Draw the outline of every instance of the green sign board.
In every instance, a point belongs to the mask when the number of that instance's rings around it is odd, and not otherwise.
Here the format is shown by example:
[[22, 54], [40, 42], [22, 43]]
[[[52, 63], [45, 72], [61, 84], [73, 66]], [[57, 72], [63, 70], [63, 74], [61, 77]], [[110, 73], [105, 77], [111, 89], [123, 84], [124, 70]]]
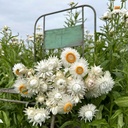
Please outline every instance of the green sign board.
[[79, 25], [77, 26], [65, 28], [55, 29], [50, 30], [46, 30], [44, 36], [45, 34], [44, 39], [44, 48], [47, 49], [61, 48], [65, 47], [69, 47], [82, 45], [83, 41], [83, 29], [82, 25]]

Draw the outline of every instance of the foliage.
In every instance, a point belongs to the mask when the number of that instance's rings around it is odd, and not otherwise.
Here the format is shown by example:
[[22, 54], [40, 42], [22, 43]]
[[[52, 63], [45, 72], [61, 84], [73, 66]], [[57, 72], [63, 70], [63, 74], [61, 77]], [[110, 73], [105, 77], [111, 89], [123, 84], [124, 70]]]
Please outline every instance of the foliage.
[[[125, 5], [126, 1], [121, 0], [121, 8], [115, 13], [110, 16], [110, 15], [105, 16], [101, 18], [105, 24], [100, 27], [101, 31], [96, 33], [96, 42], [93, 41], [93, 36], [87, 31], [85, 34], [85, 47], [84, 56], [92, 66], [93, 64], [100, 65], [105, 70], [109, 70], [111, 73], [115, 81], [114, 87], [110, 93], [106, 95], [103, 95], [97, 98], [87, 99], [86, 97], [73, 110], [71, 114], [65, 115], [57, 115], [55, 118], [55, 128], [115, 128], [128, 128], [128, 121], [127, 123], [128, 116], [128, 83], [128, 41], [127, 43], [128, 37], [128, 16], [124, 14], [123, 16], [119, 11], [125, 9]], [[1, 47], [0, 52], [0, 87], [5, 88], [12, 87], [13, 82], [14, 84], [15, 77], [12, 71], [12, 67], [17, 63], [24, 63], [27, 67], [31, 68], [34, 64], [33, 47], [33, 43], [26, 48], [26, 43], [22, 40], [19, 41], [17, 38], [19, 36], [13, 36], [11, 31], [6, 25], [1, 33], [3, 36], [0, 40]], [[5, 102], [1, 102], [0, 113], [0, 119], [2, 119], [3, 123], [0, 123], [0, 127], [5, 128], [28, 128], [30, 127], [35, 128], [39, 128], [39, 126], [33, 126], [27, 122], [27, 118], [24, 115], [23, 110], [25, 106], [17, 104]], [[98, 110], [94, 119], [90, 122], [85, 122], [79, 118], [77, 113], [79, 106], [80, 108], [83, 104], [87, 104], [92, 103], [96, 105]], [[68, 16], [65, 22], [65, 27], [74, 26], [76, 24], [82, 20], [78, 18], [80, 12], [76, 13], [68, 12]], [[0, 97], [5, 98], [21, 100], [28, 100], [25, 98], [23, 98], [19, 95], [11, 94], [7, 94], [1, 93]], [[43, 57], [41, 44], [39, 39], [37, 42], [37, 50], [36, 48], [37, 56], [37, 60], [41, 60]], [[114, 10], [114, 2], [115, 1], [111, 0], [109, 5], [107, 14], [111, 14]], [[55, 54], [59, 54], [59, 51], [49, 50], [51, 51], [47, 51], [46, 58], [50, 55]], [[51, 121], [51, 119], [46, 122], [42, 128], [48, 128]], [[75, 2], [72, 6], [76, 6]], [[71, 18], [73, 16], [74, 20]], [[42, 36], [41, 39], [42, 42]]]

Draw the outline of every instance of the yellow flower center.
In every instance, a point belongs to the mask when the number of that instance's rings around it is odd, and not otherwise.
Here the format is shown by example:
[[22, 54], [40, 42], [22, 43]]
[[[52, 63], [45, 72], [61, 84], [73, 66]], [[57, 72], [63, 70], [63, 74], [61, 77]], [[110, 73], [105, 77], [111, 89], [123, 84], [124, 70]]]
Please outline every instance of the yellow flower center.
[[70, 63], [74, 63], [76, 60], [76, 56], [72, 53], [68, 53], [66, 56], [66, 60]]
[[117, 10], [115, 9], [120, 9], [120, 6], [115, 6], [114, 9]]
[[19, 69], [18, 69], [15, 71], [16, 75], [20, 75]]
[[20, 93], [27, 94], [28, 94], [28, 91], [25, 85], [23, 84], [21, 85], [20, 85], [19, 89]]
[[76, 73], [80, 75], [84, 72], [84, 70], [82, 66], [78, 66], [76, 69]]
[[64, 112], [70, 112], [73, 106], [72, 103], [69, 102], [65, 104], [63, 108]]

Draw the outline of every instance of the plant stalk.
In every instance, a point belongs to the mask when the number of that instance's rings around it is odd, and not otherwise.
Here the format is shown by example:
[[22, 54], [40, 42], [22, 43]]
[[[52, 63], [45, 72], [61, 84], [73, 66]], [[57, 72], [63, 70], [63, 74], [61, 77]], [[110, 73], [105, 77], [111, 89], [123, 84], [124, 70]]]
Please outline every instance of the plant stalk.
[[55, 115], [52, 115], [51, 123], [50, 128], [54, 128], [55, 120]]

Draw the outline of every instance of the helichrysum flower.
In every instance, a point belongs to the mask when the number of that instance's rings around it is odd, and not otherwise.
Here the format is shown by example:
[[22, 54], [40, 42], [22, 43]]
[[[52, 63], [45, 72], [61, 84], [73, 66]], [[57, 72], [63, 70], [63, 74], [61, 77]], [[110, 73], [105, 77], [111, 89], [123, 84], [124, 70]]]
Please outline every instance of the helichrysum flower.
[[74, 103], [77, 103], [81, 101], [79, 100], [83, 98], [85, 93], [85, 88], [86, 90], [84, 83], [81, 79], [72, 79], [71, 81], [70, 79], [67, 87], [67, 91], [72, 97], [74, 101]]
[[65, 114], [71, 112], [72, 109], [74, 104], [72, 97], [69, 95], [65, 94], [60, 102], [58, 102], [58, 112], [62, 114]]
[[61, 75], [62, 76], [57, 76], [54, 81], [54, 87], [60, 89], [65, 89], [66, 88], [68, 83], [67, 82], [67, 78], [65, 76]]
[[111, 14], [122, 14], [123, 13], [120, 7], [121, 6], [115, 6], [113, 12], [112, 10]]
[[34, 69], [28, 69], [26, 73], [26, 77], [28, 77], [28, 78], [32, 76], [33, 76], [34, 72]]
[[65, 48], [62, 52], [60, 57], [61, 57], [62, 62], [65, 67], [68, 67], [75, 62], [80, 58], [80, 55], [75, 49], [71, 48]]
[[89, 76], [85, 79], [85, 84], [87, 91], [85, 95], [88, 99], [89, 98], [95, 97], [96, 98], [100, 96], [101, 94], [99, 88], [100, 87], [96, 85], [96, 79], [97, 79], [94, 75], [92, 76], [87, 75]]
[[114, 82], [109, 71], [107, 71], [103, 74], [105, 75], [101, 77], [96, 80], [96, 86], [98, 86], [101, 94], [106, 94], [110, 91], [112, 90], [114, 83]]
[[88, 122], [92, 121], [93, 117], [94, 117], [97, 110], [95, 105], [91, 104], [87, 104], [87, 105], [82, 106], [79, 111], [78, 114], [79, 112], [79, 117], [82, 117], [80, 118], [86, 121], [84, 122], [90, 121]]
[[29, 35], [27, 35], [27, 40], [29, 41], [33, 41], [34, 39], [34, 37]]
[[20, 63], [18, 63], [14, 65], [13, 69], [13, 73], [17, 76], [21, 76], [27, 72], [27, 69], [24, 64]]
[[26, 113], [24, 114], [28, 116], [28, 120], [29, 119], [33, 118], [35, 109], [34, 107], [30, 107], [26, 108], [24, 112]]
[[53, 75], [53, 71], [50, 69], [49, 69], [48, 65], [48, 61], [46, 60], [41, 60], [41, 61], [36, 63], [38, 64], [35, 66], [35, 71], [36, 71], [38, 76], [43, 78], [44, 79], [47, 77], [49, 77]]
[[88, 72], [88, 64], [86, 60], [82, 58], [80, 59], [76, 62], [72, 64], [69, 70], [71, 75], [73, 76], [71, 77], [78, 78], [83, 78]]
[[58, 104], [54, 104], [56, 105], [52, 105], [50, 108], [50, 113], [51, 111], [53, 115], [56, 115], [58, 112]]
[[37, 94], [40, 90], [40, 82], [39, 78], [35, 76], [30, 76], [32, 77], [28, 78], [28, 87], [27, 87], [29, 92], [34, 93], [32, 94]]
[[27, 89], [28, 86], [27, 81], [24, 79], [17, 79], [14, 84], [15, 85], [13, 85], [16, 92], [21, 94], [21, 96], [26, 97], [31, 97], [32, 95], [32, 94], [28, 92], [28, 87]]
[[[47, 98], [48, 102], [50, 102], [50, 105], [57, 104], [58, 104], [59, 101], [62, 100], [64, 92], [56, 88], [51, 91], [47, 93], [48, 100]], [[47, 102], [47, 101], [46, 100], [46, 102]]]
[[39, 96], [38, 94], [36, 98], [35, 98], [37, 103], [43, 104], [46, 98], [47, 97], [43, 94], [39, 94]]
[[48, 81], [45, 81], [41, 79], [40, 80], [40, 88], [39, 93], [41, 93], [45, 92], [50, 88], [47, 82]]
[[110, 11], [106, 11], [100, 19], [103, 20], [109, 20], [111, 17], [111, 12]]
[[48, 60], [48, 64], [47, 62], [49, 70], [59, 70], [62, 66], [62, 62], [55, 56], [51, 57], [49, 57]]
[[96, 78], [94, 77], [87, 76], [87, 78], [85, 80], [85, 85], [87, 89], [88, 90], [92, 90], [95, 86], [95, 84]]
[[103, 72], [101, 67], [99, 66], [94, 65], [94, 67], [93, 65], [89, 71], [88, 76], [94, 79], [98, 77], [102, 76]]
[[45, 123], [45, 120], [50, 118], [49, 113], [46, 109], [42, 108], [36, 108], [38, 109], [32, 108], [28, 108], [24, 111], [25, 113], [28, 117], [28, 119], [31, 121], [28, 121], [33, 123], [33, 125], [38, 125], [38, 123], [41, 127], [42, 123]]
[[92, 78], [88, 77], [86, 78], [85, 82], [85, 86], [86, 86], [88, 91], [86, 91], [88, 92], [84, 95], [89, 98], [94, 97], [96, 98], [102, 95], [102, 94], [106, 94], [110, 91], [111, 91], [114, 85], [114, 82], [109, 71], [107, 71], [103, 73], [105, 74], [97, 78], [92, 79], [93, 77]]

